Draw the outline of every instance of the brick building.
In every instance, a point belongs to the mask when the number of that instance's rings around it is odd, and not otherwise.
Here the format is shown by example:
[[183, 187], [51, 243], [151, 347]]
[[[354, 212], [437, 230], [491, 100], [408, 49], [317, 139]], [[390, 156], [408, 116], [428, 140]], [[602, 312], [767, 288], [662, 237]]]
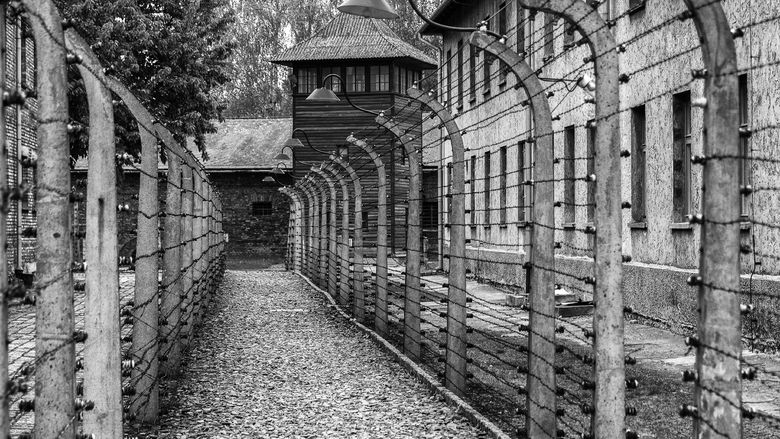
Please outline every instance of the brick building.
[[36, 124], [34, 116], [37, 109], [37, 102], [32, 91], [36, 89], [35, 78], [35, 49], [28, 25], [19, 18], [9, 13], [6, 17], [6, 45], [4, 54], [6, 63], [5, 81], [5, 89], [11, 94], [21, 91], [28, 95], [24, 105], [5, 105], [5, 119], [8, 177], [8, 185], [12, 192], [15, 188], [24, 187], [31, 189], [18, 197], [10, 197], [7, 209], [6, 231], [7, 235], [6, 250], [9, 270], [34, 271], [35, 245], [34, 231], [36, 224], [36, 212], [33, 185], [35, 178], [35, 168], [23, 165], [25, 158], [32, 158], [36, 156], [37, 146]]
[[[207, 173], [218, 191], [223, 204], [223, 228], [228, 237], [227, 254], [230, 260], [243, 262], [261, 260], [273, 262], [284, 258], [289, 210], [289, 200], [277, 190], [283, 184], [291, 184], [290, 176], [271, 174], [272, 169], [278, 165], [282, 169], [289, 168], [290, 164], [273, 160], [291, 134], [291, 120], [287, 118], [274, 119], [229, 119], [217, 124], [217, 133], [206, 135], [208, 161], [204, 161]], [[118, 203], [130, 205], [130, 210], [118, 213], [119, 242], [119, 256], [135, 256], [139, 172], [130, 168], [118, 176]], [[82, 232], [85, 222], [85, 212], [84, 203], [77, 203], [76, 208], [74, 227]], [[86, 178], [86, 159], [77, 161], [72, 177], [75, 184]], [[164, 208], [166, 188], [162, 181], [159, 185], [160, 210]], [[77, 240], [73, 242], [76, 259], [80, 257], [81, 241]], [[168, 168], [160, 162], [159, 171], [163, 176]], [[271, 175], [277, 180], [269, 183], [262, 180]]]
[[[700, 225], [687, 223], [686, 215], [701, 212], [701, 167], [691, 166], [689, 157], [702, 153], [703, 111], [691, 102], [703, 94], [703, 81], [691, 81], [691, 70], [701, 68], [703, 63], [693, 22], [674, 19], [686, 6], [681, 2], [669, 0], [611, 0], [600, 2], [599, 11], [606, 19], [616, 19], [612, 29], [619, 44], [642, 38], [619, 55], [621, 72], [630, 74], [630, 81], [621, 85], [621, 150], [632, 151], [631, 158], [622, 160], [622, 200], [633, 202], [631, 210], [623, 210], [623, 252], [634, 259], [624, 265], [626, 305], [655, 309], [666, 317], [680, 321], [695, 322], [696, 292], [685, 281], [699, 267]], [[469, 46], [469, 33], [444, 32], [424, 25], [422, 34], [443, 36], [439, 99], [457, 115], [460, 127], [471, 127], [463, 137], [466, 148], [467, 210], [467, 254], [473, 274], [501, 283], [524, 285], [522, 263], [526, 258], [532, 192], [522, 182], [533, 178], [532, 136], [531, 110], [520, 105], [527, 97], [522, 89], [517, 90], [515, 76], [501, 71], [503, 65]], [[575, 44], [581, 37], [562, 19], [551, 14], [528, 12], [515, 0], [444, 1], [431, 18], [448, 25], [470, 27], [487, 18], [490, 29], [508, 36], [507, 44], [518, 53], [530, 54], [525, 60], [547, 80], [542, 86], [562, 89], [548, 100], [558, 118], [553, 121], [555, 156], [563, 159], [555, 167], [555, 200], [563, 203], [556, 211], [556, 263], [564, 270], [582, 277], [592, 271], [592, 236], [576, 233], [593, 222], [593, 185], [577, 179], [593, 172], [594, 129], [587, 124], [594, 116], [593, 106], [586, 104], [587, 92], [575, 86], [571, 93], [554, 83], [554, 78], [576, 79], [584, 73], [593, 74], [593, 64], [582, 61], [591, 54], [587, 45]], [[745, 36], [735, 40], [738, 55], [740, 120], [744, 127], [772, 126], [778, 124], [777, 104], [780, 100], [776, 59], [780, 58], [776, 26], [759, 20], [777, 13], [776, 1], [726, 2], [722, 3], [732, 28], [745, 27]], [[758, 255], [757, 263], [749, 257], [742, 258], [743, 282], [758, 294], [780, 288], [779, 229], [762, 224], [776, 224], [779, 217], [777, 191], [763, 191], [743, 200], [742, 240]], [[744, 154], [776, 158], [780, 152], [774, 130], [765, 130], [741, 141]], [[776, 187], [780, 173], [776, 166], [744, 163], [741, 182], [756, 187]], [[446, 158], [449, 146], [442, 131], [437, 129]], [[440, 169], [444, 189], [448, 184], [446, 165]]]

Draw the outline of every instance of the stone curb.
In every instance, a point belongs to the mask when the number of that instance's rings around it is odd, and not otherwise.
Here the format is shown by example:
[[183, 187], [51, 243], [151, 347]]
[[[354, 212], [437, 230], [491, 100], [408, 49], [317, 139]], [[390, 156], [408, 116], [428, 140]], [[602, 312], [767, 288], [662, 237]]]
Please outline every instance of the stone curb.
[[456, 413], [466, 418], [475, 426], [488, 434], [492, 439], [512, 439], [487, 418], [472, 407], [465, 401], [443, 386], [432, 376], [394, 346], [375, 332], [357, 321], [346, 313], [335, 301], [331, 295], [317, 286], [302, 273], [295, 271], [296, 274], [309, 284], [313, 288], [323, 294], [337, 311], [361, 330], [367, 334], [386, 351], [397, 359], [401, 365], [416, 377], [433, 392], [443, 397], [447, 403], [455, 408]]

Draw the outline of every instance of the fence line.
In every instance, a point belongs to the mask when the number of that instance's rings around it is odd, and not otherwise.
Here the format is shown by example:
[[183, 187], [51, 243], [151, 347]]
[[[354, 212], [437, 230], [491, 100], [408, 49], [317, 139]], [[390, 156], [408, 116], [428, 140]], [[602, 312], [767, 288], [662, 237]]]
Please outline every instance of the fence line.
[[[586, 55], [581, 64], [575, 54], [559, 79], [542, 73], [563, 62], [568, 52], [552, 55], [536, 65], [549, 31], [538, 33], [525, 52], [517, 53], [505, 42], [478, 31], [468, 41], [482, 53], [480, 68], [496, 60], [500, 66], [486, 74], [485, 82], [512, 72], [521, 91], [504, 110], [490, 112], [482, 102], [451, 115], [452, 92], [463, 78], [447, 81], [455, 55], [441, 63], [443, 102], [437, 102], [436, 93], [411, 89], [406, 94], [439, 118], [435, 123], [403, 104], [377, 119], [377, 126], [393, 133], [408, 156], [412, 178], [419, 165], [437, 167], [445, 183], [437, 184], [437, 200], [449, 205], [438, 216], [443, 232], [436, 250], [424, 249], [416, 234], [422, 218], [417, 206], [428, 199], [412, 180], [407, 202], [407, 244], [402, 254], [387, 254], [386, 242], [378, 244], [377, 261], [366, 261], [366, 270], [351, 264], [351, 291], [363, 286], [364, 270], [373, 280], [361, 304], [354, 293], [344, 307], [419, 362], [440, 375], [445, 384], [520, 436], [604, 438], [635, 437], [650, 424], [662, 429], [657, 434], [680, 433], [687, 428], [700, 437], [768, 437], [780, 430], [780, 420], [769, 411], [753, 409], [742, 400], [742, 392], [771, 385], [778, 374], [760, 361], [743, 357], [742, 347], [754, 347], [760, 317], [775, 322], [779, 314], [770, 307], [778, 298], [769, 285], [757, 282], [757, 273], [772, 274], [778, 255], [756, 249], [756, 235], [773, 240], [778, 227], [771, 218], [771, 201], [780, 190], [767, 176], [746, 185], [739, 172], [771, 176], [776, 162], [768, 151], [736, 149], [744, 140], [777, 130], [776, 120], [763, 127], [740, 126], [737, 101], [738, 75], [775, 67], [771, 61], [738, 69], [734, 41], [752, 29], [780, 18], [759, 16], [744, 24], [728, 24], [720, 0], [689, 0], [684, 8], [621, 40], [612, 31], [632, 13], [628, 8], [605, 20], [590, 3], [571, 0], [520, 0], [527, 9], [563, 17], [563, 30], [573, 36], [568, 50]], [[704, 166], [700, 214], [690, 213], [687, 224], [701, 227], [701, 263], [688, 285], [700, 291], [690, 308], [699, 310], [699, 324], [669, 321], [644, 307], [623, 306], [623, 266], [633, 260], [622, 252], [623, 210], [632, 209], [632, 202], [621, 199], [621, 168], [635, 169], [636, 151], [620, 150], [620, 120], [638, 104], [618, 100], [620, 88], [638, 84], [682, 58], [693, 56], [701, 48], [705, 69], [694, 69], [688, 78], [666, 84], [659, 94], [649, 90], [639, 104], [649, 104], [689, 88], [704, 90], [702, 98], [691, 98], [690, 106], [703, 109], [703, 155], [692, 157], [692, 164]], [[639, 349], [623, 338], [626, 324], [636, 329], [636, 319], [683, 336], [690, 349], [696, 349], [695, 371], [687, 369], [682, 381], [694, 383], [691, 394], [663, 393], [663, 403], [653, 402], [647, 391], [633, 392], [640, 386], [639, 375], [652, 389], [669, 380], [634, 356]], [[701, 42], [619, 70], [618, 57], [670, 26], [693, 26]], [[289, 230], [306, 235], [300, 240], [323, 250], [312, 256], [305, 245], [290, 254], [290, 266], [310, 255], [315, 263], [303, 270], [310, 278], [318, 277], [317, 260], [334, 265], [356, 262], [348, 253], [320, 243], [332, 238], [301, 226]], [[342, 235], [362, 229], [357, 211], [380, 210], [378, 222], [388, 219], [385, 175], [375, 186], [355, 186], [355, 195], [379, 189], [378, 201], [361, 200], [350, 229], [348, 209], [341, 211]], [[558, 293], [594, 299], [593, 321], [563, 316], [557, 301]], [[368, 129], [348, 137], [347, 142], [370, 155], [374, 165], [391, 168], [392, 153], [377, 154], [369, 147], [379, 134]], [[327, 218], [328, 200], [308, 201], [293, 212], [301, 225]], [[516, 241], [491, 240], [487, 228], [497, 217], [503, 226], [517, 225]], [[333, 198], [320, 181], [304, 177], [288, 190], [305, 196], [308, 189]], [[520, 308], [495, 301], [484, 288], [525, 299]], [[526, 129], [506, 129], [505, 121], [525, 113], [534, 120]], [[509, 219], [507, 192], [510, 188], [517, 192], [517, 221]], [[765, 211], [750, 210], [749, 216], [740, 216], [740, 193]], [[588, 135], [587, 151], [574, 146], [574, 132], [583, 127]], [[693, 419], [688, 428], [668, 419], [670, 407], [680, 407], [676, 414]], [[432, 254], [445, 261], [436, 271], [426, 268], [424, 258]], [[496, 281], [496, 271], [525, 279], [525, 283]], [[365, 165], [354, 168], [353, 183], [375, 169]], [[740, 238], [740, 224], [749, 224], [751, 244]], [[498, 134], [483, 142], [477, 130], [496, 130]], [[500, 172], [491, 171], [491, 152], [499, 156]], [[446, 145], [444, 154], [426, 159], [442, 142]], [[515, 171], [505, 164], [512, 153], [518, 161]], [[572, 117], [580, 113], [593, 118], [583, 124]], [[573, 220], [582, 213], [589, 220], [582, 226]], [[507, 86], [497, 93], [504, 99], [514, 88]], [[367, 248], [353, 240], [354, 254]], [[347, 284], [342, 275], [338, 291]], [[419, 149], [408, 146], [421, 140]]]

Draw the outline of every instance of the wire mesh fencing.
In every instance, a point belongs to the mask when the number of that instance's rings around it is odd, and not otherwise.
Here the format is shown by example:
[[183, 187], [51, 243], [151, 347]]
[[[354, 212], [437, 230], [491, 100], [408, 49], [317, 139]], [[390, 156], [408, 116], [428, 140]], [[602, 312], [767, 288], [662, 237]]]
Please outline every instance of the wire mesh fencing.
[[[16, 198], [31, 190], [36, 196], [37, 226], [24, 228], [22, 236], [36, 239], [35, 278], [8, 282], [6, 253], [2, 253], [0, 280], [4, 298], [0, 312], [0, 335], [9, 342], [0, 346], [0, 391], [3, 395], [0, 420], [1, 437], [121, 437], [132, 425], [154, 423], [159, 413], [159, 390], [162, 377], [176, 377], [183, 353], [224, 272], [224, 240], [221, 200], [199, 160], [156, 120], [130, 91], [102, 67], [87, 43], [72, 29], [65, 29], [56, 7], [50, 1], [26, 1], [0, 6], [3, 15], [9, 10], [29, 23], [38, 54], [37, 90], [6, 90], [2, 108], [24, 108], [34, 120], [40, 145], [38, 151], [26, 151], [18, 157], [21, 167], [36, 170], [35, 186], [2, 189]], [[143, 146], [139, 158], [116, 150], [114, 107], [124, 105], [134, 117]], [[78, 69], [89, 106], [89, 123], [74, 121], [68, 113], [66, 70], [70, 64]], [[72, 163], [69, 151], [69, 136], [89, 132], [89, 149], [86, 159]], [[119, 181], [118, 170], [123, 170], [124, 180], [137, 179], [136, 187]], [[8, 169], [0, 166], [0, 179], [5, 185]]]
[[[758, 88], [777, 72], [776, 49], [752, 56], [751, 43], [772, 32], [780, 15], [773, 7], [756, 6], [747, 13], [737, 5], [708, 0], [682, 2], [637, 25], [635, 4], [622, 10], [574, 0], [523, 0], [503, 3], [484, 19], [481, 30], [444, 44], [453, 46], [430, 77], [439, 79], [439, 90], [408, 89], [400, 103], [376, 117], [376, 125], [348, 136], [349, 158], [334, 155], [285, 190], [294, 206], [290, 229], [288, 264], [337, 297], [340, 305], [402, 350], [511, 435], [521, 437], [772, 437], [780, 434], [777, 381], [778, 223], [777, 119], [762, 95], [775, 96], [775, 90]], [[396, 208], [384, 193], [391, 165], [409, 166], [405, 248], [391, 252], [386, 241], [368, 245], [356, 235], [367, 232], [363, 211], [379, 211], [376, 228], [386, 227], [388, 211]], [[426, 206], [437, 206], [435, 243], [426, 242], [424, 230]], [[374, 144], [389, 131], [404, 154], [377, 153]], [[437, 171], [432, 199], [421, 176], [427, 168]], [[517, 15], [514, 27], [499, 17], [510, 9]], [[372, 190], [381, 192], [374, 202], [360, 197]], [[378, 174], [376, 188], [360, 180]], [[504, 38], [495, 38], [486, 32], [492, 25]]]

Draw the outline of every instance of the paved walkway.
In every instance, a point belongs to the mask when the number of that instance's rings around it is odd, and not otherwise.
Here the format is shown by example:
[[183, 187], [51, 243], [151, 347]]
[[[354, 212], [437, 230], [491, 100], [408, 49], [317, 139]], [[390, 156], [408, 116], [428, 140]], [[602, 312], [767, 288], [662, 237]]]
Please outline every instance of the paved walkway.
[[376, 344], [335, 312], [321, 295], [296, 276], [283, 271], [228, 271], [216, 302], [199, 331], [199, 336], [189, 355], [188, 366], [177, 387], [166, 397], [169, 410], [161, 419], [159, 437], [191, 438], [475, 438], [481, 435], [438, 397], [432, 395]]

